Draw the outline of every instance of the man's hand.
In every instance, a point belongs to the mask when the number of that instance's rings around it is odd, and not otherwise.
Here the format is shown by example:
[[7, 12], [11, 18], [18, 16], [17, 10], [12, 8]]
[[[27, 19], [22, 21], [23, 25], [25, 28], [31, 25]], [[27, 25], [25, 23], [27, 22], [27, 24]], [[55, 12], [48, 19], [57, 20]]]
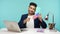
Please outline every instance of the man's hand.
[[40, 13], [38, 16], [38, 18], [42, 23], [42, 15]]
[[24, 24], [30, 21], [30, 18], [26, 18], [24, 21]]

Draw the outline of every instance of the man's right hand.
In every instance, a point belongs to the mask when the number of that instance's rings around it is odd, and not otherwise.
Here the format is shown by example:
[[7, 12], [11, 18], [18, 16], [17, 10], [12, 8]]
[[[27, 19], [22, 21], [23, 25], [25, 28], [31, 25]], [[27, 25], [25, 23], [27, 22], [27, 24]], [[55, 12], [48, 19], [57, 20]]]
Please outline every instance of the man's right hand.
[[24, 21], [24, 24], [30, 21], [30, 18], [26, 18]]

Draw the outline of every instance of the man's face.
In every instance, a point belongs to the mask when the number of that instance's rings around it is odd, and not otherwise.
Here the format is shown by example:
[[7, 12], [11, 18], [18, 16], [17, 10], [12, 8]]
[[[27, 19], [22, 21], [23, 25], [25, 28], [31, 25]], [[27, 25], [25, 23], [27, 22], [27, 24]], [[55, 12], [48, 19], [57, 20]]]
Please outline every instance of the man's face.
[[34, 14], [36, 9], [36, 7], [32, 5], [30, 5], [28, 9], [28, 13], [30, 14]]

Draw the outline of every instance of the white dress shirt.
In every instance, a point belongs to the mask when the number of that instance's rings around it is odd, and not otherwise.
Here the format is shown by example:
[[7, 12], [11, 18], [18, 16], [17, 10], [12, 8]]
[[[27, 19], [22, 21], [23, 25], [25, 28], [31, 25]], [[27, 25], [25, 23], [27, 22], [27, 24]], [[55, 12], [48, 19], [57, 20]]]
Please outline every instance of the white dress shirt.
[[28, 16], [29, 19], [30, 17], [30, 22], [29, 20], [26, 24], [27, 28], [34, 28], [34, 23], [33, 14], [32, 16]]

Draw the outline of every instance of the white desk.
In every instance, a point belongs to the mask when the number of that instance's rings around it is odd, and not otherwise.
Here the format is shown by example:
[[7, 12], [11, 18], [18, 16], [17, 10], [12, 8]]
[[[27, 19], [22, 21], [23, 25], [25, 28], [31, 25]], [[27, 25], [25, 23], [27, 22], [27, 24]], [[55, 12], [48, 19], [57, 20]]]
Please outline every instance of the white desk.
[[7, 30], [7, 28], [3, 28], [1, 29], [0, 30], [0, 34], [60, 34], [60, 32], [56, 31], [51, 31], [48, 29], [43, 29], [45, 31], [41, 32], [39, 32], [37, 31], [42, 29], [28, 29], [26, 30], [28, 31], [23, 31], [19, 33], [17, 32], [12, 32]]

